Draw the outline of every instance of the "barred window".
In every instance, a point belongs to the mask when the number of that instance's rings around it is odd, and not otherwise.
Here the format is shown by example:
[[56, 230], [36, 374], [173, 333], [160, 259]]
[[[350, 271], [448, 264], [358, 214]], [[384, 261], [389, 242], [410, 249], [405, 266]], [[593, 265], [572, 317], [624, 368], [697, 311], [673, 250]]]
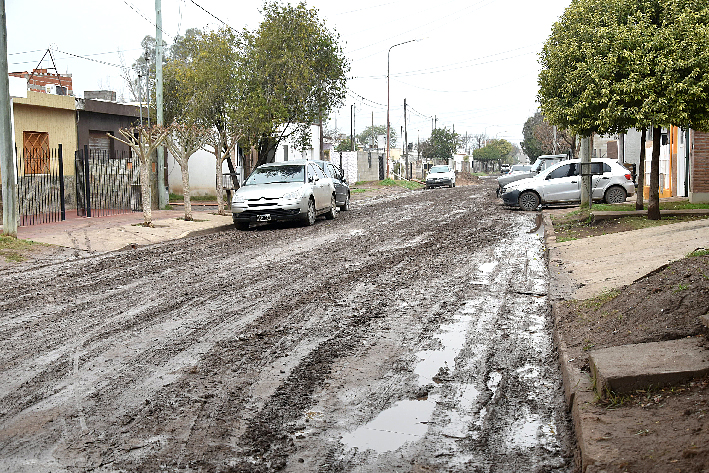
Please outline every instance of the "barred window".
[[23, 131], [23, 146], [24, 174], [45, 174], [49, 173], [49, 162], [50, 164], [48, 132], [39, 132]]

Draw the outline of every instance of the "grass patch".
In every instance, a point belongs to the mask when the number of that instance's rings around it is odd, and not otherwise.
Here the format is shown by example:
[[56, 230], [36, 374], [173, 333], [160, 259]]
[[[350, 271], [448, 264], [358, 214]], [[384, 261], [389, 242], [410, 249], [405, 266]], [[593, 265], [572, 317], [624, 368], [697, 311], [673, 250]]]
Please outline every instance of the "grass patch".
[[689, 257], [696, 257], [705, 256], [709, 255], [709, 249], [697, 249], [687, 255]]
[[596, 310], [606, 303], [612, 300], [620, 295], [620, 291], [616, 289], [605, 291], [593, 298], [578, 302], [578, 307], [583, 310], [592, 309]]
[[351, 187], [350, 192], [356, 194], [360, 193], [364, 193], [367, 192], [367, 189], [352, 188]]
[[403, 187], [410, 190], [415, 190], [423, 188], [425, 186], [417, 182], [402, 180], [396, 180], [389, 178], [380, 181], [380, 184], [384, 186], [396, 186]]
[[6, 261], [16, 263], [26, 260], [26, 253], [30, 252], [37, 246], [44, 246], [40, 243], [27, 240], [18, 239], [8, 236], [0, 236], [0, 256], [4, 258]]
[[[217, 198], [216, 196], [207, 195], [205, 196], [191, 196], [189, 200], [199, 202], [201, 201], [206, 202], [210, 202], [212, 201], [216, 202]], [[184, 196], [180, 194], [170, 193], [169, 196], [169, 200], [172, 202], [184, 202]]]
[[[705, 203], [691, 203], [688, 201], [670, 201], [666, 202], [660, 202], [660, 210], [684, 210], [705, 209], [709, 209], [709, 204]], [[634, 211], [636, 208], [634, 203], [626, 203], [624, 204], [593, 204], [592, 209], [596, 211]], [[647, 211], [647, 203], [645, 203], [644, 210]]]
[[[614, 233], [653, 227], [681, 222], [692, 221], [707, 218], [703, 216], [689, 215], [671, 216], [664, 216], [659, 220], [649, 220], [646, 215], [632, 215], [615, 219], [592, 221], [584, 216], [589, 212], [577, 209], [562, 215], [551, 215], [556, 239], [559, 242]], [[593, 206], [594, 210], [599, 210], [599, 206]]]

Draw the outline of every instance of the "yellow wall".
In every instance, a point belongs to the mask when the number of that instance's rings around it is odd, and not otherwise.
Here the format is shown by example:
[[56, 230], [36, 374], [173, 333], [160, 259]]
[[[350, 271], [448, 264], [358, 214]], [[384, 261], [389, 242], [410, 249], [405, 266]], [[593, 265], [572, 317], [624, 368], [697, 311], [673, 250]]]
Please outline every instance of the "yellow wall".
[[23, 142], [23, 131], [48, 132], [50, 149], [56, 149], [58, 144], [62, 144], [65, 175], [74, 175], [74, 153], [77, 149], [77, 139], [75, 101], [74, 96], [62, 96], [28, 91], [28, 98], [14, 98], [14, 118], [15, 140], [18, 152], [21, 153]]

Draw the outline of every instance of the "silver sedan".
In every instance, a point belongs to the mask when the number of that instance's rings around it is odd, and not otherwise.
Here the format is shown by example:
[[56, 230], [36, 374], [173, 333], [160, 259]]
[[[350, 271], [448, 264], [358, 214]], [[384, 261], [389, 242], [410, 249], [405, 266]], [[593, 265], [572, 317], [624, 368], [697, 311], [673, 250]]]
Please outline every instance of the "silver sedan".
[[329, 219], [335, 219], [338, 214], [333, 183], [316, 164], [308, 161], [290, 161], [265, 164], [256, 168], [245, 182], [243, 186], [236, 191], [232, 199], [231, 208], [234, 223], [237, 228], [244, 230], [248, 229], [250, 225], [281, 221], [301, 221], [307, 225], [313, 225], [317, 216], [324, 215]]

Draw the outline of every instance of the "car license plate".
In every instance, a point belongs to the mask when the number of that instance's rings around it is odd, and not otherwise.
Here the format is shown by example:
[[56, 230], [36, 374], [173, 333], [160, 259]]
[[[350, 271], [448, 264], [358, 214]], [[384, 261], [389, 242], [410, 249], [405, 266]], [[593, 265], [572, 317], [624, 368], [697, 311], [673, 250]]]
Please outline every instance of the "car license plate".
[[257, 216], [257, 221], [262, 222], [270, 221], [271, 219], [271, 218], [270, 214], [263, 214]]

